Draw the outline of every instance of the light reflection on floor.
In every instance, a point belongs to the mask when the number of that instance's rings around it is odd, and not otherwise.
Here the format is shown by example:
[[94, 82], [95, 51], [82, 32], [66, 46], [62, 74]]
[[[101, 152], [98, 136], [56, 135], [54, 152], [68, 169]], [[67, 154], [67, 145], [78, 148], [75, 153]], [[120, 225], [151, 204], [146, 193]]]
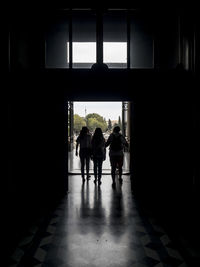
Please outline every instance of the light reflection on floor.
[[[110, 175], [103, 175], [101, 186], [95, 185], [92, 180], [82, 183], [81, 175], [73, 175], [69, 177], [69, 194], [62, 202], [54, 213], [52, 219], [42, 240], [34, 256], [34, 258], [43, 264], [36, 266], [47, 267], [85, 267], [89, 266], [94, 267], [162, 267], [166, 266], [187, 267], [182, 257], [162, 228], [156, 223], [154, 219], [146, 216], [140, 209], [132, 194], [130, 184], [130, 176], [124, 176], [124, 181], [122, 185], [117, 181], [116, 189], [112, 189], [112, 180]], [[51, 234], [51, 239], [48, 238]]]

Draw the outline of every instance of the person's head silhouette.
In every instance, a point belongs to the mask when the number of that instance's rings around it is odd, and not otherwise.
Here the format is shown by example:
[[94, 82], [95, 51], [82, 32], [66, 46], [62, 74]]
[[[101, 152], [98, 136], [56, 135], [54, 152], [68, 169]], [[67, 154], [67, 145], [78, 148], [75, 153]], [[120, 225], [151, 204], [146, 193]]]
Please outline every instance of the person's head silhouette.
[[87, 127], [85, 126], [83, 126], [81, 131], [84, 133], [88, 133], [89, 131]]
[[119, 133], [120, 131], [120, 127], [119, 126], [115, 126], [113, 130], [114, 133]]
[[85, 126], [83, 126], [80, 132], [80, 136], [82, 137], [88, 134], [89, 133], [89, 129]]
[[97, 136], [102, 136], [102, 129], [100, 128], [96, 128], [95, 131], [94, 135], [95, 134]]
[[97, 127], [95, 130], [93, 137], [93, 140], [97, 140], [95, 141], [98, 142], [102, 139], [103, 139], [103, 135], [102, 130], [101, 128]]

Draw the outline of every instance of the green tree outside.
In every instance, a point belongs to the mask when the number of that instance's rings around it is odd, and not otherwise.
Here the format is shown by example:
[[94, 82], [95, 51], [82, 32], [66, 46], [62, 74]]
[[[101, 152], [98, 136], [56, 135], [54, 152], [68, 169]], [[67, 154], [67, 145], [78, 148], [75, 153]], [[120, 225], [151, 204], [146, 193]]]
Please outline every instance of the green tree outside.
[[77, 114], [74, 114], [74, 132], [77, 134], [79, 134], [81, 129], [82, 129], [83, 126], [86, 126], [86, 122], [85, 119]]
[[86, 118], [87, 128], [88, 126], [89, 130], [93, 132], [97, 127], [100, 127], [102, 130], [102, 132], [106, 132], [108, 128], [108, 126], [105, 119], [103, 117], [96, 113], [91, 113], [87, 115]]
[[102, 132], [111, 131], [112, 129], [112, 123], [110, 119], [108, 121], [108, 125], [107, 123], [105, 118], [104, 118], [100, 115], [96, 113], [90, 113], [84, 118], [80, 116], [77, 114], [74, 115], [74, 132], [77, 134], [79, 134], [83, 126], [87, 126], [90, 131], [93, 132], [94, 132], [97, 127], [101, 128], [102, 130]]
[[93, 132], [96, 128], [101, 128], [102, 130], [102, 132], [106, 132], [108, 127], [107, 128], [107, 124], [103, 122], [99, 121], [95, 118], [89, 118], [87, 122], [88, 128], [89, 130]]

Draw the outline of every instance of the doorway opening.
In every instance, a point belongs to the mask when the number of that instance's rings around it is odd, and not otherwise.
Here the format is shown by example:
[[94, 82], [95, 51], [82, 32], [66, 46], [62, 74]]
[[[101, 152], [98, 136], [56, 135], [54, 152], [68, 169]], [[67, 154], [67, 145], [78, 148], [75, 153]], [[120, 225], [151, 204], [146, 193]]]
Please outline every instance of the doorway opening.
[[[124, 150], [124, 155], [123, 174], [130, 174], [130, 138], [131, 134], [130, 119], [130, 111], [131, 101], [125, 101], [121, 102], [119, 101], [68, 101], [68, 174], [81, 174], [81, 169], [80, 158], [75, 155], [76, 145], [76, 140], [79, 134], [82, 127], [87, 126], [92, 135], [97, 127], [101, 127], [105, 140], [107, 140], [113, 129], [116, 125], [120, 126], [121, 132], [124, 136], [129, 144], [129, 148]], [[111, 168], [109, 158], [109, 147], [106, 150], [106, 159], [103, 163], [102, 174], [110, 174]], [[90, 164], [90, 174], [93, 174], [93, 163], [91, 159]]]

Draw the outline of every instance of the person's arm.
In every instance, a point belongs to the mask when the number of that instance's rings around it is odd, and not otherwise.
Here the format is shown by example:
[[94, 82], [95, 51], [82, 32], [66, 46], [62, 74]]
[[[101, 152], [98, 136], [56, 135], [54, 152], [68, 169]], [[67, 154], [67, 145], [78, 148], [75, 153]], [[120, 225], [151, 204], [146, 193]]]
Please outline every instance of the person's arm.
[[111, 134], [105, 144], [105, 147], [107, 147], [111, 144], [112, 138]]
[[105, 147], [105, 144], [106, 142], [104, 137], [102, 141], [102, 146]]
[[103, 139], [102, 145], [103, 149], [103, 159], [105, 162], [106, 158], [106, 148], [105, 144], [106, 142], [104, 138]]
[[78, 137], [76, 141], [76, 154], [75, 152], [76, 156], [78, 156], [78, 148], [80, 140], [80, 137]]
[[93, 161], [94, 151], [94, 141], [92, 136], [91, 138], [91, 158]]
[[90, 134], [89, 141], [89, 146], [91, 150], [92, 148], [92, 136]]

